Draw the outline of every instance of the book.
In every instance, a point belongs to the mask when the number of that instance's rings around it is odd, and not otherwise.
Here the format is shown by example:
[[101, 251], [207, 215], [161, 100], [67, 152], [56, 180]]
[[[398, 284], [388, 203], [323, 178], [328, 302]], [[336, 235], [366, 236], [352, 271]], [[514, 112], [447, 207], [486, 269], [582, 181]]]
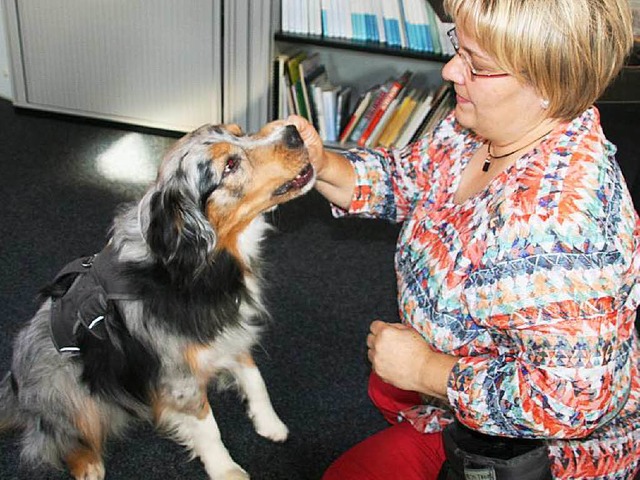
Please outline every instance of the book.
[[338, 133], [335, 127], [336, 109], [337, 101], [338, 87], [328, 84], [323, 86], [321, 91], [323, 103], [322, 107], [324, 111], [326, 128], [326, 141], [333, 143], [338, 140]]
[[339, 137], [339, 141], [340, 145], [344, 145], [347, 141], [360, 118], [370, 103], [373, 92], [372, 90], [367, 90], [359, 99], [356, 103], [356, 106], [349, 120], [342, 131]]
[[[437, 15], [430, 1], [424, 1], [424, 7], [427, 14], [428, 30], [430, 37], [431, 45], [431, 49], [430, 51], [436, 54], [443, 54], [443, 48], [441, 40], [440, 29], [438, 24], [439, 20]], [[448, 43], [448, 36], [447, 41]]]
[[410, 80], [413, 74], [411, 71], [405, 71], [400, 77], [392, 82], [388, 90], [374, 112], [368, 124], [360, 136], [357, 140], [357, 144], [360, 146], [364, 146], [380, 120], [393, 100], [407, 84]]
[[417, 33], [414, 21], [414, 15], [410, 14], [412, 10], [411, 0], [397, 0], [399, 1], [402, 24], [404, 27], [406, 34], [406, 48], [417, 50], [419, 49], [419, 42], [417, 37]]
[[398, 2], [402, 0], [392, 0], [388, 1], [382, 1], [383, 17], [383, 21], [386, 40], [389, 46], [393, 46], [402, 47], [406, 46], [401, 34], [402, 30], [402, 21]]
[[430, 21], [427, 8], [429, 2], [425, 0], [413, 0], [415, 7], [418, 12], [418, 25], [421, 44], [421, 50], [427, 52], [434, 52], [434, 47], [430, 30]]
[[336, 88], [331, 83], [326, 75], [324, 75], [311, 82], [310, 88], [316, 114], [317, 124], [316, 128], [320, 136], [323, 141], [329, 141], [329, 139], [332, 135], [333, 129], [329, 122], [334, 121], [335, 113], [334, 114], [335, 107], [328, 106], [324, 91]]
[[434, 18], [440, 45], [441, 46], [442, 54], [447, 56], [451, 56], [455, 55], [455, 50], [448, 37], [447, 32], [454, 27], [454, 23], [450, 22], [445, 22], [436, 14]]
[[380, 42], [380, 33], [378, 29], [377, 11], [376, 10], [374, 4], [378, 4], [379, 0], [363, 0], [364, 8], [365, 36], [365, 40], [375, 42]]
[[386, 39], [384, 23], [383, 8], [384, 0], [370, 0], [372, 4], [372, 11], [374, 12], [376, 24], [378, 35], [377, 41], [381, 43], [386, 43], [387, 39]]
[[443, 85], [442, 92], [437, 101], [434, 95], [434, 103], [423, 124], [410, 141], [414, 141], [423, 136], [431, 132], [438, 124], [452, 109], [455, 105], [455, 97], [453, 89], [449, 83], [445, 82]]
[[349, 118], [348, 114], [349, 112], [351, 97], [353, 89], [349, 86], [344, 86], [346, 87], [342, 87], [338, 93], [336, 103], [336, 132], [342, 132]]
[[353, 33], [352, 38], [356, 40], [367, 40], [366, 23], [366, 9], [365, 0], [351, 0], [351, 22]]
[[405, 123], [412, 113], [417, 103], [418, 90], [412, 89], [410, 93], [406, 96], [398, 107], [396, 113], [382, 133], [378, 141], [379, 145], [388, 148], [394, 145], [394, 143]]
[[398, 148], [404, 148], [412, 139], [422, 124], [432, 106], [433, 95], [433, 91], [427, 91], [418, 99], [415, 109], [405, 123], [400, 134], [393, 145]]
[[322, 87], [319, 82], [312, 82], [310, 88], [312, 97], [315, 105], [317, 124], [315, 127], [319, 135], [323, 142], [326, 141], [327, 137], [326, 120], [323, 106], [322, 91]]
[[327, 74], [324, 65], [320, 63], [320, 56], [316, 51], [300, 62], [298, 66], [299, 70], [300, 82], [306, 115], [302, 115], [317, 128], [317, 121], [315, 103], [310, 93], [310, 83], [321, 77], [326, 78]]
[[286, 54], [278, 54], [274, 60], [273, 67], [273, 80], [272, 84], [273, 88], [272, 111], [275, 118], [282, 119], [287, 117], [290, 112], [288, 102], [288, 87], [286, 71], [286, 63], [290, 57]]
[[293, 0], [281, 0], [281, 30], [284, 32], [293, 32], [292, 14], [293, 10]]
[[330, 9], [329, 0], [321, 0], [321, 17], [322, 35], [328, 37], [332, 36], [330, 31], [331, 25], [330, 26], [329, 11]]
[[355, 127], [349, 138], [350, 141], [356, 143], [359, 139], [370, 122], [374, 114], [380, 106], [391, 86], [392, 81], [390, 80], [378, 86], [374, 89], [370, 103]]
[[289, 58], [287, 62], [287, 72], [289, 77], [290, 89], [292, 93], [295, 106], [295, 113], [308, 119], [308, 114], [305, 109], [304, 96], [300, 79], [300, 74], [299, 65], [308, 55], [304, 52], [298, 52]]
[[322, 34], [321, 0], [307, 0], [309, 4], [308, 9], [308, 18], [309, 34], [314, 35], [321, 36]]
[[378, 123], [365, 143], [364, 146], [368, 148], [373, 148], [378, 146], [378, 140], [382, 133], [393, 116], [403, 96], [404, 89], [400, 94], [393, 99], [389, 106], [386, 110]]

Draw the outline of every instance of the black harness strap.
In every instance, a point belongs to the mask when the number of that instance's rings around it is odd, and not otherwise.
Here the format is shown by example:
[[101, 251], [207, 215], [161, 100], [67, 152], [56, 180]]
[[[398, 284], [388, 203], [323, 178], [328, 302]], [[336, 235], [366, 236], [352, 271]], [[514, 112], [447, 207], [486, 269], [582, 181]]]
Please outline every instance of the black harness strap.
[[116, 305], [114, 300], [133, 300], [137, 298], [131, 287], [131, 283], [123, 272], [122, 266], [115, 258], [116, 254], [108, 244], [101, 252], [93, 256], [76, 259], [65, 266], [56, 276], [53, 282], [54, 289], [62, 293], [52, 296], [52, 302], [50, 322], [51, 336], [55, 345], [59, 352], [77, 355], [81, 352], [76, 339], [80, 327], [102, 341], [107, 341], [109, 337], [106, 325], [109, 317], [115, 314]]

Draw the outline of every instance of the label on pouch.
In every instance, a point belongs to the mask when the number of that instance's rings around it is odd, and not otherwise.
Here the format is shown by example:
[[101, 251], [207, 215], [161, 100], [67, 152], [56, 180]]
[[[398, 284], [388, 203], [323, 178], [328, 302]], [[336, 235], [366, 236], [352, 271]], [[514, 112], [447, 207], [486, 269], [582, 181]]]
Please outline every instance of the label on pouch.
[[475, 468], [473, 469], [465, 467], [464, 471], [465, 479], [468, 480], [496, 480], [495, 470], [491, 467], [481, 468]]

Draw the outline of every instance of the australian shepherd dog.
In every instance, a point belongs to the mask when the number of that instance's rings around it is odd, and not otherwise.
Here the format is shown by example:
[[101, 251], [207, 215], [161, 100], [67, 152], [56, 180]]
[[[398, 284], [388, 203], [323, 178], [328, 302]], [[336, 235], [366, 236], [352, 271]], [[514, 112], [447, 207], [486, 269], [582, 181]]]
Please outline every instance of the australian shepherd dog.
[[38, 312], [15, 339], [12, 366], [0, 385], [0, 427], [21, 429], [22, 459], [33, 466], [66, 467], [75, 479], [100, 480], [106, 475], [102, 455], [108, 436], [122, 433], [133, 417], [148, 421], [199, 457], [211, 479], [247, 479], [247, 473], [234, 462], [224, 445], [207, 397], [208, 384], [224, 372], [229, 372], [247, 403], [247, 411], [258, 434], [277, 442], [286, 440], [289, 431], [273, 409], [264, 381], [250, 354], [268, 315], [261, 299], [260, 242], [269, 225], [262, 214], [311, 190], [315, 176], [302, 140], [295, 127], [274, 121], [254, 135], [246, 135], [236, 126], [204, 126], [178, 140], [164, 158], [155, 181], [137, 204], [126, 207], [115, 217], [108, 244], [98, 254], [69, 263], [45, 290], [43, 302]]

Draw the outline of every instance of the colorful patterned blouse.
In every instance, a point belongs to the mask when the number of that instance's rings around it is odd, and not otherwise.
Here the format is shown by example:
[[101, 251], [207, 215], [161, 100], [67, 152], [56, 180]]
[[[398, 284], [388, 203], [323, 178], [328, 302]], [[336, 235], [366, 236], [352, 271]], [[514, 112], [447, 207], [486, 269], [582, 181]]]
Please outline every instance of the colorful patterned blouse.
[[[464, 424], [483, 433], [519, 437], [548, 438], [555, 479], [630, 479], [640, 464], [640, 346], [634, 328], [635, 311], [640, 299], [640, 223], [614, 155], [615, 147], [604, 138], [597, 109], [592, 107], [574, 121], [560, 125], [540, 144], [499, 175], [482, 191], [459, 204], [454, 202], [462, 171], [483, 141], [457, 123], [452, 113], [432, 134], [402, 150], [355, 150], [345, 153], [357, 171], [356, 190], [348, 213], [403, 222], [396, 253], [399, 311], [402, 321], [412, 326], [438, 351], [461, 357], [450, 375], [447, 395], [455, 415]], [[418, 429], [427, 432], [439, 431], [452, 419], [450, 411], [427, 401], [401, 414]], [[335, 216], [346, 214], [334, 208]]]

